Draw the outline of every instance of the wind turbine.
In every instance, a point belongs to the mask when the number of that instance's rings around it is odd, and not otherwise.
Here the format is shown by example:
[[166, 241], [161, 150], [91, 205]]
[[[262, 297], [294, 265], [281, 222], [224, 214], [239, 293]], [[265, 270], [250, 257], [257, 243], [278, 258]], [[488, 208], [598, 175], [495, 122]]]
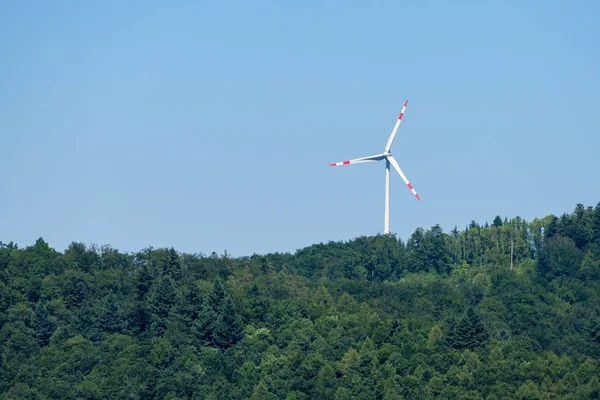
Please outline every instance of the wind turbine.
[[419, 196], [400, 168], [397, 162], [390, 153], [390, 149], [393, 143], [396, 133], [401, 122], [405, 111], [408, 104], [408, 100], [406, 100], [396, 123], [386, 145], [383, 153], [371, 156], [350, 160], [329, 164], [331, 166], [338, 166], [369, 162], [386, 161], [385, 184], [385, 200], [384, 223], [384, 234], [388, 234], [390, 225], [390, 163], [401, 177], [411, 191], [418, 200], [420, 200]]

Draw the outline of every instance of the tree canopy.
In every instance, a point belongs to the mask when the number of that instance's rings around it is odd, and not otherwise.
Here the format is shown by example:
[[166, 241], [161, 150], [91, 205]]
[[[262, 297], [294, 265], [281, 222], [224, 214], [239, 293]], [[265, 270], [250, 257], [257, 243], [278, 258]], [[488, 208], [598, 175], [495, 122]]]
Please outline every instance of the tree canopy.
[[404, 242], [393, 235], [359, 237], [349, 241], [316, 244], [294, 252], [237, 257], [180, 253], [173, 249], [146, 249], [126, 254], [112, 248], [73, 243], [62, 253], [53, 249], [41, 238], [29, 247], [0, 242], [0, 397], [8, 399], [88, 399], [111, 398], [148, 399], [465, 399], [591, 399], [600, 396], [600, 206], [586, 207], [578, 203], [572, 213], [533, 219], [494, 217], [491, 224], [474, 222], [446, 234], [438, 224], [428, 229], [419, 228]]

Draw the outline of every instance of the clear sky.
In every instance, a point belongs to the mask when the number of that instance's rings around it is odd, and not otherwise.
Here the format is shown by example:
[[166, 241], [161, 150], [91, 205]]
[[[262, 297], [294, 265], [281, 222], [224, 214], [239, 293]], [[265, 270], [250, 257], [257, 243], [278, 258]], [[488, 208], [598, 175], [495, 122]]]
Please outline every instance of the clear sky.
[[405, 99], [410, 103], [391, 151], [422, 198], [418, 203], [394, 172], [391, 183], [391, 230], [406, 240], [415, 229], [439, 223], [446, 231], [469, 223], [491, 221], [495, 215], [526, 218], [570, 212], [577, 202], [592, 206], [600, 202], [600, 144], [598, 122], [600, 103], [600, 1], [214, 1], [144, 1], [2, 1], [0, 7], [0, 241], [31, 245], [40, 236], [61, 252], [73, 241], [110, 245], [126, 252], [152, 246], [204, 254], [228, 252], [235, 256], [276, 251], [293, 251], [311, 244], [375, 234], [383, 230], [384, 162], [332, 168], [328, 163], [381, 153]]

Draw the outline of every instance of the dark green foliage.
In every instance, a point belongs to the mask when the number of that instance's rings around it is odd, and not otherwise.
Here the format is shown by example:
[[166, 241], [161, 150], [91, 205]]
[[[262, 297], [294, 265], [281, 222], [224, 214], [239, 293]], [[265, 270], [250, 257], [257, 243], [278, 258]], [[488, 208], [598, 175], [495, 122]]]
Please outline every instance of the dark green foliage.
[[598, 203], [595, 207], [593, 211], [592, 218], [592, 238], [595, 243], [600, 243], [600, 203]]
[[212, 290], [208, 295], [199, 310], [197, 317], [193, 322], [192, 331], [197, 341], [202, 344], [214, 346], [222, 349], [226, 349], [239, 341], [243, 335], [243, 326], [234, 305], [232, 298], [227, 293], [221, 280], [217, 280], [213, 286]]
[[474, 350], [478, 347], [483, 345], [487, 340], [488, 336], [482, 323], [479, 317], [475, 312], [473, 308], [469, 307], [463, 317], [452, 328], [452, 333], [449, 337], [449, 345], [453, 348], [459, 350], [463, 350], [467, 349]]
[[567, 276], [573, 275], [579, 268], [583, 259], [583, 254], [581, 250], [577, 248], [575, 242], [568, 238], [558, 235], [556, 235], [546, 241], [540, 253], [538, 261], [538, 266], [541, 273], [546, 277]]
[[243, 327], [236, 313], [231, 297], [227, 297], [224, 301], [224, 303], [219, 309], [217, 313], [217, 317], [212, 330], [212, 342], [218, 347], [224, 349], [228, 348], [238, 342], [242, 337], [243, 331]]
[[545, 237], [548, 239], [552, 238], [552, 237], [558, 233], [558, 219], [556, 216], [552, 215], [549, 217], [551, 218], [549, 223], [545, 231]]
[[201, 307], [197, 319], [193, 323], [192, 327], [192, 331], [199, 342], [205, 344], [209, 344], [213, 342], [214, 325], [218, 317], [217, 312], [207, 303], [209, 302], [204, 302]]
[[189, 325], [198, 318], [199, 311], [202, 305], [202, 296], [196, 284], [189, 284], [181, 288], [179, 292], [178, 292], [174, 311], [183, 321], [185, 323]]
[[0, 398], [65, 399], [121, 398], [144, 399], [331, 399], [335, 400], [563, 398], [567, 399], [600, 398], [600, 204], [594, 208], [577, 205], [572, 213], [529, 221], [496, 217], [491, 224], [472, 221], [464, 230], [455, 229], [446, 235], [437, 224], [428, 230], [418, 228], [406, 243], [391, 234], [309, 246], [292, 254], [280, 253], [234, 258], [229, 256], [181, 254], [172, 249], [146, 249], [134, 254], [124, 254], [107, 246], [100, 248], [74, 243], [61, 255], [41, 239], [28, 248], [0, 242]]
[[150, 316], [151, 330], [158, 335], [162, 335], [166, 328], [166, 324], [171, 312], [171, 308], [176, 300], [176, 293], [175, 282], [169, 276], [165, 275], [155, 280], [146, 299], [147, 306]]
[[179, 256], [175, 250], [172, 248], [167, 251], [167, 253], [164, 257], [162, 273], [164, 275], [168, 275], [175, 279], [179, 279], [181, 272], [181, 267], [180, 263]]
[[455, 239], [451, 236], [444, 234], [440, 226], [435, 224], [429, 231], [425, 232], [420, 228], [415, 231], [407, 243], [407, 250], [409, 257], [409, 268], [411, 272], [435, 272], [443, 274], [449, 273], [452, 267], [453, 261], [453, 256], [449, 245], [448, 244], [450, 240]]
[[277, 399], [277, 396], [269, 392], [263, 380], [255, 387], [253, 394], [250, 396], [249, 400], [273, 400]]
[[496, 216], [493, 221], [492, 226], [497, 227], [501, 227], [503, 224], [502, 220], [500, 216]]
[[124, 311], [121, 302], [115, 294], [111, 293], [103, 299], [99, 305], [98, 328], [106, 335], [117, 333], [125, 333], [127, 326], [127, 316]]
[[74, 265], [77, 269], [88, 271], [98, 267], [100, 263], [100, 258], [99, 254], [92, 249], [87, 249], [85, 245], [86, 244], [73, 242], [69, 246], [65, 252], [64, 257], [68, 264]]
[[45, 306], [40, 302], [35, 307], [31, 323], [31, 327], [33, 331], [33, 336], [37, 342], [41, 346], [46, 346], [49, 342], [51, 337], [55, 330], [55, 324], [51, 320], [47, 310]]

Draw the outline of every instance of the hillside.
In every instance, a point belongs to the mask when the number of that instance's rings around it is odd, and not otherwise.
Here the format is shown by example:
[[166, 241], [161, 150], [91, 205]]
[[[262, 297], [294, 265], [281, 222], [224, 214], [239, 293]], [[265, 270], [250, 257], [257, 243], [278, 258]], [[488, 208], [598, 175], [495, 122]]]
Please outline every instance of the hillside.
[[439, 226], [416, 230], [405, 243], [392, 235], [356, 238], [347, 242], [320, 243], [294, 252], [231, 258], [226, 255], [181, 254], [174, 249], [145, 249], [133, 254], [123, 254], [116, 249], [72, 243], [64, 253], [55, 251], [41, 238], [29, 248], [0, 242], [0, 394], [3, 399], [305, 399], [600, 399], [600, 204], [591, 208], [578, 204], [572, 213], [529, 221], [496, 217], [489, 226], [471, 222], [465, 229], [444, 233]]

